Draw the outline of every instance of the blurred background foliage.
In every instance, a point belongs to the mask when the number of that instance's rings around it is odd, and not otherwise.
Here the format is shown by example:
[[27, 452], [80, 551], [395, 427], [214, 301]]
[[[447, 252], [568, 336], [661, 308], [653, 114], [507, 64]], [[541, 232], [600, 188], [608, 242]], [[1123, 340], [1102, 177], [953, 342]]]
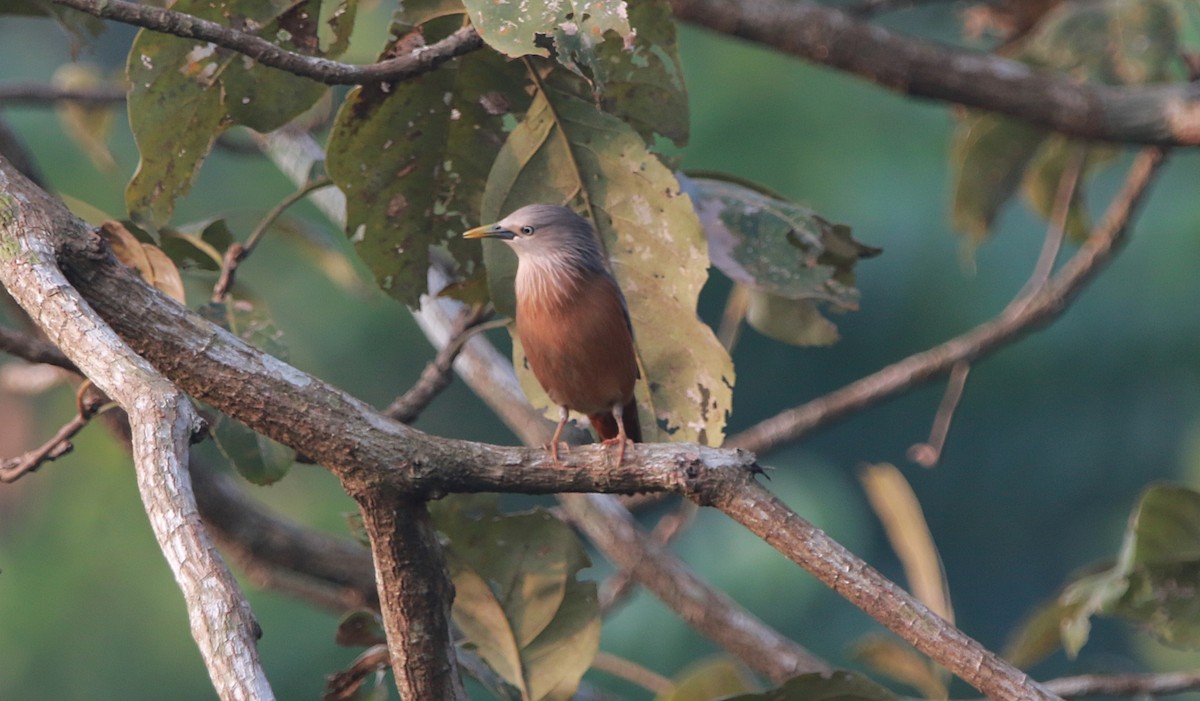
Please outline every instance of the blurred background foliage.
[[[855, 478], [863, 462], [892, 461], [905, 467], [941, 552], [960, 626], [992, 649], [1001, 648], [1024, 614], [1052, 595], [1075, 570], [1116, 552], [1125, 521], [1144, 484], [1160, 479], [1200, 486], [1200, 317], [1193, 311], [1200, 292], [1200, 208], [1194, 195], [1200, 164], [1194, 153], [1175, 153], [1140, 215], [1130, 246], [1058, 323], [981, 363], [972, 373], [939, 468], [929, 471], [904, 462], [906, 448], [926, 438], [941, 387], [919, 390], [764, 458], [774, 469], [770, 486], [792, 507], [895, 580], [904, 576]], [[1004, 209], [994, 236], [970, 260], [949, 228], [951, 109], [896, 96], [849, 77], [684, 26], [679, 41], [693, 113], [691, 143], [680, 153], [684, 169], [725, 171], [756, 181], [854, 229], [855, 238], [885, 253], [858, 266], [862, 311], [836, 318], [843, 340], [829, 348], [797, 349], [745, 332], [733, 356], [739, 374], [730, 433], [956, 334], [998, 312], [1024, 282], [1037, 257], [1045, 226], [1020, 204]], [[213, 693], [187, 630], [184, 606], [146, 524], [127, 458], [96, 425], [79, 438], [75, 453], [0, 491], [0, 699], [210, 699]], [[284, 334], [291, 362], [380, 407], [409, 386], [433, 351], [404, 309], [366, 283], [350, 288], [332, 283], [289, 240], [272, 235], [242, 268], [238, 284], [264, 301]], [[700, 572], [762, 618], [837, 665], [856, 667], [852, 647], [877, 625], [761, 542], [716, 512], [704, 511], [674, 549]], [[318, 698], [324, 679], [356, 654], [333, 644], [336, 618], [245, 582], [264, 633], [260, 650], [279, 699]], [[46, 107], [7, 107], [2, 115], [28, 144], [53, 189], [119, 215], [136, 154], [122, 118], [110, 142], [117, 170], [98, 172]], [[271, 165], [218, 148], [176, 213], [178, 223], [239, 211], [249, 225], [293, 189]], [[604, 626], [601, 647], [670, 677], [714, 650], [652, 598], [640, 593]], [[1039, 679], [1072, 673], [1195, 667], [1195, 655], [1168, 650], [1118, 622], [1101, 619], [1077, 660], [1055, 655], [1032, 670]], [[72, 40], [50, 21], [7, 17], [0, 24], [0, 63], [5, 81], [45, 81], [72, 56]], [[306, 523], [341, 534], [354, 505], [322, 469], [302, 466], [273, 487], [247, 487], [255, 497]], [[0, 454], [12, 456], [46, 438], [73, 410], [68, 389], [32, 401], [0, 394]], [[430, 433], [504, 443], [513, 438], [460, 383], [453, 385], [416, 424]], [[901, 12], [881, 20], [890, 27], [953, 41], [959, 32], [955, 5]], [[133, 30], [114, 25], [78, 55], [113, 75], [120, 72]], [[367, 63], [384, 40], [387, 6], [362, 14], [347, 60]], [[340, 234], [306, 205], [293, 210], [306, 228], [345, 251]], [[701, 315], [714, 324], [730, 285], [714, 276], [701, 298]], [[1126, 153], [1091, 186], [1090, 203], [1104, 203], [1118, 183]], [[587, 679], [639, 699], [646, 694], [593, 672]], [[599, 561], [585, 575], [601, 578], [610, 568]]]

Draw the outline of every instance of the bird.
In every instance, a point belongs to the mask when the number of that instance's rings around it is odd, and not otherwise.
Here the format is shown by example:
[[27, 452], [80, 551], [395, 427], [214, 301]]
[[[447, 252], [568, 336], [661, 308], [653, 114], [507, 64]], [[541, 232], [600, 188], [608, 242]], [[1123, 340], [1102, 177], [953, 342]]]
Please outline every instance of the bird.
[[517, 255], [515, 327], [531, 371], [552, 401], [560, 408], [560, 418], [549, 447], [553, 463], [558, 464], [559, 438], [572, 410], [586, 415], [605, 446], [618, 443], [617, 465], [623, 464], [627, 441], [643, 442], [633, 387], [640, 376], [632, 325], [625, 298], [607, 266], [592, 223], [565, 206], [534, 203], [520, 208], [497, 222], [469, 230], [462, 235], [470, 239], [494, 238], [504, 241]]

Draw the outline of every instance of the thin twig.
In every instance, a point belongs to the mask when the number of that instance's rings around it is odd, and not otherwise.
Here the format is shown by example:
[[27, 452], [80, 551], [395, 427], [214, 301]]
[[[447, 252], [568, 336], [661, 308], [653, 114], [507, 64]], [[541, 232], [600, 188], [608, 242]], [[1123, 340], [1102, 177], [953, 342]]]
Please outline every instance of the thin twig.
[[1060, 678], [1046, 682], [1045, 686], [1065, 698], [1075, 698], [1087, 696], [1153, 696], [1177, 694], [1200, 689], [1200, 672], [1168, 672], [1166, 673], [1117, 675], [1085, 675]]
[[0, 351], [22, 358], [30, 362], [53, 365], [72, 372], [78, 373], [78, 368], [54, 345], [30, 335], [0, 326]]
[[1086, 159], [1087, 149], [1083, 144], [1076, 144], [1070, 155], [1069, 160], [1060, 178], [1049, 222], [1041, 251], [1033, 272], [1021, 290], [1014, 298], [1014, 305], [1024, 304], [1031, 297], [1043, 289], [1048, 282], [1053, 271], [1065, 234], [1071, 209], [1071, 204], [1076, 194]]
[[643, 666], [632, 661], [601, 650], [597, 652], [593, 660], [592, 667], [596, 670], [621, 678], [653, 693], [657, 696], [669, 695], [676, 687], [671, 680]]
[[290, 51], [257, 36], [176, 11], [122, 0], [51, 0], [56, 4], [75, 9], [90, 15], [181, 37], [208, 42], [240, 53], [265, 65], [328, 84], [363, 84], [384, 81], [402, 81], [430, 71], [452, 58], [482, 48], [483, 41], [472, 27], [463, 27], [442, 40], [403, 56], [368, 65], [353, 65]]
[[934, 468], [940, 459], [952, 420], [962, 396], [971, 366], [967, 361], [959, 361], [952, 366], [947, 384], [932, 425], [927, 442], [915, 444], [909, 448], [907, 455], [910, 460], [926, 468]]
[[[492, 313], [487, 307], [477, 306], [463, 309], [453, 326], [450, 341], [439, 350], [434, 359], [427, 364], [417, 382], [384, 410], [384, 414], [402, 423], [411, 424], [437, 395], [449, 385], [453, 377], [453, 363], [471, 336], [491, 326], [482, 323]], [[506, 324], [507, 320], [501, 320], [499, 324]]]
[[108, 406], [112, 406], [109, 399], [90, 382], [86, 381], [79, 387], [76, 396], [76, 415], [59, 429], [54, 436], [39, 447], [20, 456], [0, 462], [0, 483], [9, 483], [14, 482], [26, 474], [35, 471], [46, 462], [52, 461], [67, 454], [73, 450], [72, 438], [87, 425], [94, 416]]
[[973, 362], [1047, 324], [1069, 308], [1071, 301], [1114, 256], [1125, 241], [1127, 229], [1136, 208], [1165, 157], [1165, 151], [1156, 147], [1148, 147], [1140, 152], [1129, 171], [1124, 186], [1111, 203], [1106, 215], [1079, 250], [1043, 288], [1018, 308], [1011, 305], [995, 318], [943, 343], [908, 357], [819, 398], [780, 413], [743, 431], [726, 441], [726, 446], [764, 453], [796, 440], [836, 421], [892, 398], [948, 372], [959, 361]]
[[254, 228], [244, 244], [240, 243], [233, 243], [225, 253], [220, 274], [214, 287], [211, 299], [216, 303], [224, 302], [233, 286], [238, 267], [255, 249], [271, 226], [281, 217], [286, 210], [316, 190], [333, 185], [330, 177], [322, 176], [307, 183], [275, 205]]
[[125, 102], [127, 87], [120, 85], [104, 85], [87, 88], [68, 88], [45, 83], [29, 82], [0, 83], [0, 102], [3, 106], [28, 105], [41, 105], [58, 102], [74, 102], [86, 104], [109, 104]]

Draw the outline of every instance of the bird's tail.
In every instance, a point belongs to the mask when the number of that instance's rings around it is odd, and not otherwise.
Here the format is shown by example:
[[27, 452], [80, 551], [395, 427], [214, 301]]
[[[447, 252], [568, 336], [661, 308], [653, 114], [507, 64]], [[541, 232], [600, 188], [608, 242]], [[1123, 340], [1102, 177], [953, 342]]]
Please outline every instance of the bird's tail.
[[[622, 415], [626, 436], [629, 440], [639, 443], [643, 441], [636, 400], [631, 400], [623, 407]], [[601, 439], [606, 440], [618, 437], [619, 430], [615, 416], [611, 413], [589, 415], [589, 420]]]

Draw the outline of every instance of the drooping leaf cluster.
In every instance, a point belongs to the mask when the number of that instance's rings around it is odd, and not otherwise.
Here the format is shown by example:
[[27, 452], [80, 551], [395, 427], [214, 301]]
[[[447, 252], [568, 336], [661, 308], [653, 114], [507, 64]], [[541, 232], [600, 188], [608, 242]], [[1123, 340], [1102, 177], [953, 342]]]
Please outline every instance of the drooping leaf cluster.
[[[1109, 85], [1142, 85], [1189, 79], [1189, 58], [1200, 52], [1200, 11], [1191, 0], [1099, 0], [1085, 3], [1069, 2], [1042, 4], [1050, 10], [1015, 43], [1006, 47], [1007, 54], [1038, 69], [1066, 73], [1071, 79]], [[1077, 168], [1081, 176], [1067, 203], [1064, 232], [1076, 241], [1087, 235], [1091, 225], [1085, 204], [1086, 177], [1115, 156], [1114, 147], [1071, 139], [1010, 117], [968, 110], [962, 114], [954, 131], [950, 160], [953, 190], [951, 211], [954, 227], [976, 245], [986, 239], [1002, 207], [1019, 192], [1038, 215], [1050, 220], [1066, 173]]]

